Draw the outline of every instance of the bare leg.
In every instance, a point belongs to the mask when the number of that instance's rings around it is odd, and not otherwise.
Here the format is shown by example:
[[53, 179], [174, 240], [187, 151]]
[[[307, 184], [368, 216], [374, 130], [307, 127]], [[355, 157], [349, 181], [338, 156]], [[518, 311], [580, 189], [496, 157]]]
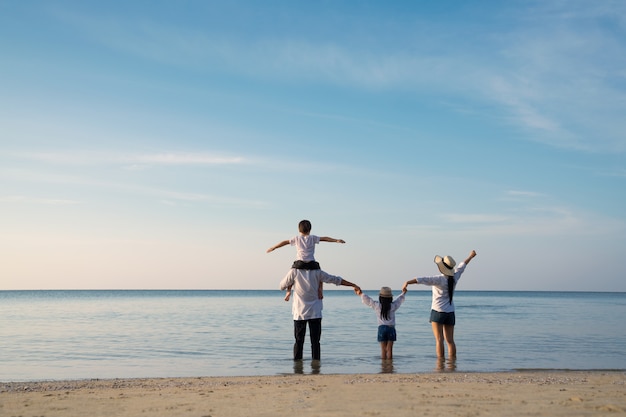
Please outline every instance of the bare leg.
[[393, 359], [393, 346], [394, 342], [392, 341], [388, 341], [387, 344], [387, 359]]
[[435, 370], [439, 372], [445, 370], [445, 358], [443, 357], [438, 357], [436, 363], [436, 365]]
[[443, 333], [448, 346], [448, 353], [449, 359], [456, 359], [456, 345], [454, 339], [454, 325], [443, 325]]
[[386, 346], [388, 342], [380, 342], [381, 352], [381, 359], [387, 359], [387, 346]]
[[444, 346], [443, 325], [435, 322], [431, 322], [433, 332], [436, 342], [436, 352], [438, 357], [441, 358], [445, 357]]

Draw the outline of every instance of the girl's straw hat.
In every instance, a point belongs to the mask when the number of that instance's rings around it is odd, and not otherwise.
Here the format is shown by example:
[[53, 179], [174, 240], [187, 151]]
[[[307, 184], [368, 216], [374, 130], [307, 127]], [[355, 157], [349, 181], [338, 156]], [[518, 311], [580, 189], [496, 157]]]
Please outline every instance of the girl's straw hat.
[[442, 257], [438, 255], [434, 257], [434, 261], [437, 265], [441, 273], [447, 276], [454, 276], [454, 268], [456, 264], [455, 260], [450, 256], [446, 256], [442, 258]]
[[383, 297], [393, 297], [391, 288], [387, 287], [382, 287], [380, 291], [379, 295]]

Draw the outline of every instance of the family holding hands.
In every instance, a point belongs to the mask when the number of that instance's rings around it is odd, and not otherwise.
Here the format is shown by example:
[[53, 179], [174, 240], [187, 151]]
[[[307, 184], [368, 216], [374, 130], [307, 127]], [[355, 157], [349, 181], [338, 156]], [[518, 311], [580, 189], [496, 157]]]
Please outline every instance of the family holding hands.
[[267, 250], [268, 253], [276, 249], [287, 245], [296, 246], [297, 259], [280, 284], [280, 289], [288, 291], [284, 300], [288, 302], [293, 295], [292, 309], [294, 324], [294, 360], [302, 359], [307, 324], [309, 328], [313, 361], [320, 359], [320, 347], [323, 289], [324, 283], [353, 287], [356, 294], [360, 296], [363, 303], [375, 311], [378, 322], [378, 341], [380, 342], [382, 359], [393, 359], [393, 344], [396, 340], [395, 313], [404, 301], [408, 285], [413, 284], [424, 284], [432, 287], [432, 299], [430, 319], [436, 343], [436, 353], [439, 358], [445, 358], [444, 347], [447, 344], [449, 358], [456, 358], [456, 346], [454, 340], [455, 312], [453, 301], [454, 290], [467, 265], [476, 255], [476, 251], [471, 251], [468, 257], [458, 265], [451, 256], [435, 256], [434, 260], [440, 272], [438, 275], [415, 278], [404, 283], [401, 294], [394, 299], [391, 288], [381, 287], [378, 302], [362, 292], [359, 286], [336, 276], [324, 272], [314, 257], [315, 245], [321, 242], [330, 242], [345, 243], [345, 240], [311, 235], [311, 222], [303, 219], [299, 224], [299, 235], [287, 240], [282, 241]]

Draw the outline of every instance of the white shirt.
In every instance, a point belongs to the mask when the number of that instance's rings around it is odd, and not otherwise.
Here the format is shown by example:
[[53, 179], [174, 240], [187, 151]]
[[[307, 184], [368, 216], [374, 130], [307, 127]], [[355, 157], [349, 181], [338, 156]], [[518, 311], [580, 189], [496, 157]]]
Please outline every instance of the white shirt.
[[299, 235], [290, 239], [290, 246], [296, 246], [297, 256], [297, 260], [301, 260], [307, 262], [314, 261], [315, 244], [318, 244], [320, 241], [320, 237], [313, 235]]
[[341, 285], [342, 277], [331, 275], [319, 269], [313, 270], [293, 269], [292, 267], [280, 283], [280, 289], [284, 290], [292, 285], [292, 295], [293, 301], [292, 306], [293, 320], [305, 320], [321, 318], [323, 305], [322, 301], [319, 297], [318, 291], [320, 282], [331, 283], [337, 285]]
[[[431, 309], [440, 312], [450, 313], [455, 311], [454, 302], [450, 303], [449, 298], [447, 279], [447, 276], [442, 274], [436, 276], [416, 278], [417, 283], [432, 286], [432, 300]], [[454, 274], [455, 288], [457, 283], [465, 269], [466, 265], [463, 261], [457, 267]]]
[[363, 304], [368, 306], [375, 310], [378, 320], [378, 325], [382, 325], [395, 326], [395, 312], [405, 300], [405, 294], [403, 293], [401, 294], [392, 302], [388, 316], [388, 319], [384, 319], [381, 315], [381, 305], [379, 301], [375, 301], [370, 297], [363, 293], [361, 297]]

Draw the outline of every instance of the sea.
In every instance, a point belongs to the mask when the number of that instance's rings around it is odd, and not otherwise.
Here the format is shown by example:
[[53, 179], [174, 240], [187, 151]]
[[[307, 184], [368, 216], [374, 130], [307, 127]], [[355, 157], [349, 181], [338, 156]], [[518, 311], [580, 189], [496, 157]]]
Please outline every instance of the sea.
[[[305, 342], [304, 361], [292, 361], [293, 323], [290, 303], [283, 300], [284, 292], [268, 290], [40, 290], [36, 291], [0, 291], [0, 382], [163, 377], [246, 376], [298, 374], [320, 374], [466, 372], [495, 372], [525, 370], [626, 370], [626, 293], [577, 292], [455, 291], [456, 317], [455, 338], [458, 352], [456, 361], [440, 361], [436, 358], [434, 339], [429, 321], [431, 291], [408, 291], [405, 302], [396, 313], [397, 338], [393, 360], [381, 361], [375, 313], [350, 290], [325, 290], [324, 300], [321, 361], [311, 361], [309, 344]], [[376, 299], [378, 291], [365, 291]]]

